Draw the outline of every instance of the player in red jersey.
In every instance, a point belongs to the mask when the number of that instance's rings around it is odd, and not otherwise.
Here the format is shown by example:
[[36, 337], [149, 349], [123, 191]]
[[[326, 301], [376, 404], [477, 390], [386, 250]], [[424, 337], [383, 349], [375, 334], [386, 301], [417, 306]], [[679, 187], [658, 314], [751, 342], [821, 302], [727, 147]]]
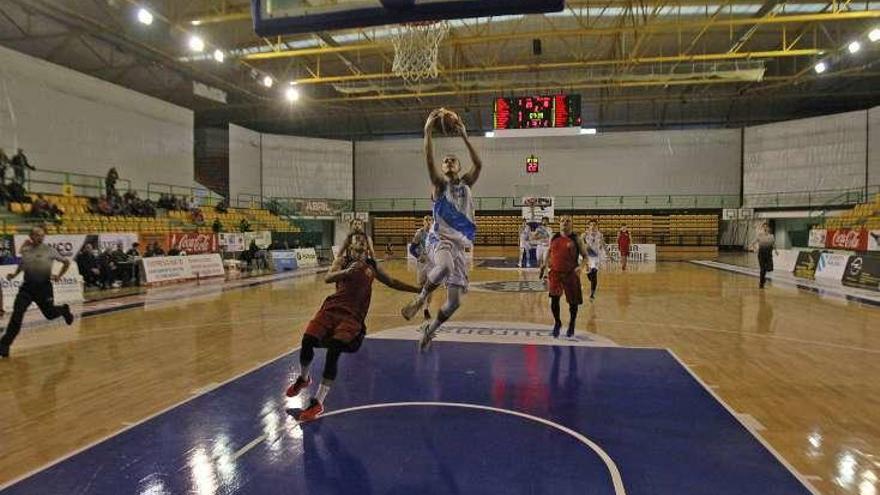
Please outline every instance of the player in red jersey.
[[336, 292], [325, 299], [320, 309], [308, 325], [302, 340], [300, 355], [300, 374], [285, 392], [288, 397], [296, 396], [311, 383], [309, 369], [313, 359], [315, 348], [327, 348], [327, 354], [321, 382], [316, 393], [302, 412], [295, 418], [299, 421], [308, 421], [316, 418], [324, 411], [323, 403], [337, 375], [338, 361], [342, 352], [353, 353], [359, 349], [366, 333], [364, 322], [370, 305], [373, 279], [377, 279], [390, 288], [417, 294], [422, 289], [391, 277], [369, 256], [370, 248], [367, 236], [359, 232], [352, 232], [346, 240], [347, 250], [338, 256], [325, 277], [325, 283], [336, 283]]
[[550, 245], [542, 262], [540, 274], [541, 278], [547, 273], [548, 287], [554, 319], [553, 337], [557, 339], [562, 324], [560, 314], [560, 300], [563, 292], [569, 305], [570, 318], [567, 333], [568, 338], [573, 337], [579, 305], [583, 304], [583, 298], [580, 277], [581, 269], [578, 262], [578, 255], [587, 260], [587, 251], [579, 236], [572, 231], [572, 219], [567, 216], [562, 216], [559, 221], [561, 230], [551, 238]]
[[618, 232], [617, 241], [622, 271], [626, 270], [631, 242], [631, 236], [625, 223]]

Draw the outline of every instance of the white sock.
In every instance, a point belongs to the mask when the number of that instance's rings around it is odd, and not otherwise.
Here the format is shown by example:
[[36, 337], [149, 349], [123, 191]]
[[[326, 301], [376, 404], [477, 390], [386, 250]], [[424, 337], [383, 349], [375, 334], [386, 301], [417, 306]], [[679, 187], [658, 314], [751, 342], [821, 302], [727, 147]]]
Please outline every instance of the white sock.
[[301, 365], [300, 376], [302, 378], [305, 380], [309, 380], [309, 368], [310, 370], [311, 363], [310, 363], [306, 365]]
[[315, 397], [319, 403], [323, 404], [330, 389], [333, 381], [323, 381], [319, 386]]

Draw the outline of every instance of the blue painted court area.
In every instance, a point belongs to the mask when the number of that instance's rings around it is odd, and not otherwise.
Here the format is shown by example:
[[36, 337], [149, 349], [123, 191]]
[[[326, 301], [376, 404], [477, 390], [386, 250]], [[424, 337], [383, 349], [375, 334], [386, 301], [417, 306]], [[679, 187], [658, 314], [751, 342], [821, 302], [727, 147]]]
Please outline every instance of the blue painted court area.
[[[327, 400], [327, 415], [312, 423], [298, 425], [288, 413], [301, 402], [282, 396], [298, 357], [291, 354], [109, 439], [8, 488], [3, 494], [93, 493], [97, 494], [266, 493], [410, 494], [496, 493], [511, 494], [750, 494], [794, 495], [811, 493], [665, 350], [436, 342], [428, 354], [417, 354], [415, 341], [368, 339], [358, 354], [342, 356], [339, 380]], [[312, 366], [320, 373], [323, 352]]]

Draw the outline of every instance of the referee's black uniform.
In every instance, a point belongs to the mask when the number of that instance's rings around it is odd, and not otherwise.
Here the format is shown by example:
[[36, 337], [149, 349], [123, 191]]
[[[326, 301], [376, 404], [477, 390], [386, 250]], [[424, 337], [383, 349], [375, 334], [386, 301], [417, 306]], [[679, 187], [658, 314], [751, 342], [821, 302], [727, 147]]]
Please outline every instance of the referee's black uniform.
[[24, 280], [14, 301], [13, 311], [7, 328], [0, 342], [0, 357], [8, 357], [10, 347], [20, 331], [24, 314], [32, 302], [37, 304], [44, 316], [50, 320], [63, 316], [67, 324], [72, 324], [73, 318], [68, 305], [54, 306], [54, 293], [51, 281], [53, 261], [59, 261], [69, 266], [69, 260], [63, 257], [52, 247], [42, 243], [44, 233], [31, 233], [31, 244], [22, 248], [21, 262], [16, 273], [10, 276], [10, 281], [19, 271], [24, 271]]

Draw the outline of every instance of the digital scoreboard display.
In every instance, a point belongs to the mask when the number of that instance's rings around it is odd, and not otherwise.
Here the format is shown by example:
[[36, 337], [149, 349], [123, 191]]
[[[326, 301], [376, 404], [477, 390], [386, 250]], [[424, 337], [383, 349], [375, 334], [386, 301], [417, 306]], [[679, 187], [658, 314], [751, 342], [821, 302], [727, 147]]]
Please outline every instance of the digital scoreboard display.
[[552, 95], [546, 96], [509, 97], [497, 98], [494, 105], [494, 129], [518, 129], [580, 127], [582, 122], [581, 115], [581, 100], [580, 95]]
[[539, 173], [539, 161], [538, 157], [534, 155], [530, 155], [526, 160], [526, 174], [534, 174]]

